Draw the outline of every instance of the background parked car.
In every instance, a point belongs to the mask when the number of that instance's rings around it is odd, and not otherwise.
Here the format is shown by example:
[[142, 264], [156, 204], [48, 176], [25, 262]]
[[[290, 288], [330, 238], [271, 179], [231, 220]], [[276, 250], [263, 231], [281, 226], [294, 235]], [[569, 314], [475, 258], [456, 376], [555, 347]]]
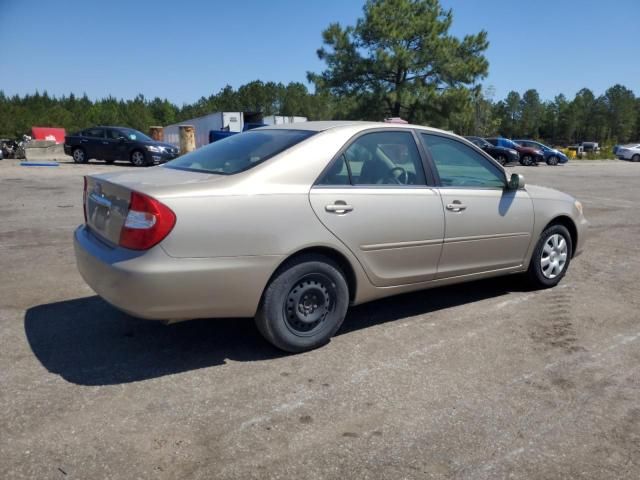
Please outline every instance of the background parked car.
[[539, 162], [544, 161], [544, 153], [539, 149], [523, 146], [516, 143], [512, 140], [500, 137], [486, 138], [486, 140], [493, 145], [509, 148], [517, 151], [520, 157], [519, 161], [522, 165], [527, 166], [535, 165]]
[[581, 145], [585, 153], [586, 152], [596, 152], [600, 151], [600, 148], [598, 142], [582, 142]]
[[636, 162], [640, 162], [640, 144], [629, 144], [622, 146], [618, 146], [616, 153], [617, 158], [623, 160], [630, 160]]
[[515, 140], [515, 142], [523, 146], [541, 150], [543, 153], [545, 161], [548, 165], [555, 165], [567, 163], [569, 159], [564, 153], [558, 150], [538, 142], [530, 140]]
[[156, 141], [136, 130], [124, 127], [98, 126], [90, 128], [69, 136], [65, 136], [64, 150], [67, 155], [71, 155], [75, 163], [86, 163], [90, 159], [99, 159], [111, 163], [117, 160], [126, 160], [137, 166], [143, 166], [161, 163], [174, 159], [179, 155], [179, 149], [172, 145]]
[[502, 165], [513, 162], [518, 162], [520, 158], [517, 150], [509, 148], [493, 145], [483, 138], [474, 136], [467, 136], [466, 139], [485, 151], [495, 159]]

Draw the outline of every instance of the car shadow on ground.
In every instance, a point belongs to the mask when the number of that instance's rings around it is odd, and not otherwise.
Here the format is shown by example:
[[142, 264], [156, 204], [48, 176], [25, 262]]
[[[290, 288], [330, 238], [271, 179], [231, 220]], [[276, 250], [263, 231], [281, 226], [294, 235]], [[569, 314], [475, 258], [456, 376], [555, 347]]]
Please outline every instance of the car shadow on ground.
[[[97, 296], [83, 298], [35, 306], [26, 311], [24, 326], [27, 339], [36, 357], [48, 371], [58, 374], [68, 381], [80, 385], [111, 385], [139, 381], [192, 370], [225, 364], [226, 359], [246, 362], [272, 359], [287, 355], [265, 342], [257, 331], [251, 319], [231, 319], [195, 320], [171, 325], [134, 318], [113, 308]], [[403, 318], [428, 314], [432, 312], [526, 289], [526, 285], [516, 277], [506, 277], [396, 296], [351, 308], [338, 335], [347, 333]]]

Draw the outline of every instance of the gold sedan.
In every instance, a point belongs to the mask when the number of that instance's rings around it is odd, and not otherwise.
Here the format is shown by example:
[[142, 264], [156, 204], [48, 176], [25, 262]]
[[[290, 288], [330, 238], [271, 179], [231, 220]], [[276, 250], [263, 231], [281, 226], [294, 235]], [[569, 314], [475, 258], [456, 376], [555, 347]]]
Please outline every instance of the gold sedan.
[[253, 130], [210, 144], [164, 165], [141, 171], [128, 171], [86, 176], [84, 197], [85, 221], [74, 233], [78, 269], [88, 284], [110, 304], [140, 318], [176, 321], [194, 318], [253, 317], [265, 338], [279, 348], [296, 353], [324, 345], [341, 326], [349, 306], [400, 293], [500, 275], [523, 273], [538, 287], [553, 287], [564, 277], [572, 259], [583, 249], [587, 224], [579, 202], [562, 192], [524, 184], [522, 175], [507, 176], [503, 168], [476, 146], [453, 134], [419, 126], [353, 122], [312, 122]]

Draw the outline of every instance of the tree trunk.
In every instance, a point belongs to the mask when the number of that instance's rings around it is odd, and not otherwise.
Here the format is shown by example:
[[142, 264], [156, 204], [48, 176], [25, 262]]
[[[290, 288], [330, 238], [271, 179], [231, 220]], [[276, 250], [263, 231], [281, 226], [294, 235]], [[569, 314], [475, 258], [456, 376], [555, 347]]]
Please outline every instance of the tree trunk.
[[195, 142], [195, 127], [192, 125], [179, 125], [180, 151], [181, 155], [188, 153], [196, 149]]
[[163, 142], [164, 140], [163, 127], [161, 126], [150, 126], [149, 129], [149, 133], [151, 138], [156, 141]]

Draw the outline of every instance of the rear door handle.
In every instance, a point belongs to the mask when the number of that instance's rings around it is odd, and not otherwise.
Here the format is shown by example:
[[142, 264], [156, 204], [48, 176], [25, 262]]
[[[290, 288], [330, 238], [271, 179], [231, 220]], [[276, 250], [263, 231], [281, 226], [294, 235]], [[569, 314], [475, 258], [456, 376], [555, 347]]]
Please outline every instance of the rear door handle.
[[348, 213], [354, 209], [353, 206], [347, 204], [344, 202], [338, 201], [333, 204], [330, 204], [325, 206], [325, 210], [328, 212], [340, 214]]
[[449, 210], [455, 212], [460, 212], [466, 209], [466, 205], [465, 205], [458, 201], [455, 201], [451, 203], [446, 205], [447, 210]]

